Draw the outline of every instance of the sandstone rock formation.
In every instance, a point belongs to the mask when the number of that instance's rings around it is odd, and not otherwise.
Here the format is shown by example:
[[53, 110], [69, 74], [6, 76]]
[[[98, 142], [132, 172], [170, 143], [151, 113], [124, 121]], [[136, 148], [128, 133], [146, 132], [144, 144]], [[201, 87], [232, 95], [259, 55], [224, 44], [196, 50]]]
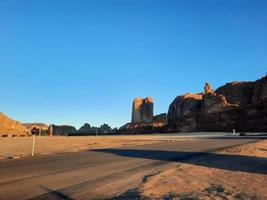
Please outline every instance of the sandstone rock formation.
[[153, 120], [153, 100], [151, 97], [147, 97], [144, 99], [138, 97], [134, 99], [132, 107], [132, 123], [150, 122], [154, 121]]
[[60, 126], [52, 124], [50, 130], [52, 130], [52, 135], [65, 135], [77, 133], [75, 132], [77, 131], [75, 127], [67, 125], [58, 125]]
[[205, 94], [211, 94], [215, 92], [213, 91], [210, 83], [206, 83], [204, 89]]
[[145, 99], [137, 98], [134, 99], [132, 109], [132, 122], [130, 123], [125, 124], [124, 126], [120, 127], [117, 133], [122, 134], [137, 134], [154, 133], [165, 132], [166, 127], [167, 123], [167, 117], [166, 113], [161, 114], [159, 115], [153, 116], [153, 99], [150, 97], [146, 97]]
[[220, 94], [225, 96], [227, 102], [232, 104], [243, 105], [251, 104], [252, 102], [253, 92], [255, 85], [253, 82], [234, 82], [230, 83], [227, 83], [227, 84], [223, 86], [218, 88], [215, 92], [216, 94], [220, 95]]
[[196, 129], [197, 125], [197, 113], [201, 108], [201, 103], [203, 98], [203, 94], [196, 94], [188, 93], [177, 97], [170, 105], [168, 113], [168, 127], [173, 131], [178, 131], [178, 130], [183, 132], [188, 131], [193, 131]]
[[168, 113], [168, 126], [170, 131], [178, 132], [201, 131], [232, 131], [232, 129], [236, 129], [238, 131], [267, 131], [267, 76], [254, 82], [237, 82], [227, 83], [226, 85], [219, 88], [214, 92], [211, 88], [211, 84], [206, 84], [204, 88], [204, 94], [187, 94], [177, 97], [170, 105]]
[[14, 136], [26, 136], [30, 135], [30, 131], [19, 122], [12, 119], [6, 116], [4, 113], [0, 112], [0, 135], [1, 137]]
[[91, 124], [85, 123], [76, 133], [76, 135], [94, 135], [98, 134], [100, 135], [107, 134], [111, 134], [116, 133], [114, 132], [118, 130], [116, 129], [112, 129], [109, 125], [104, 123], [104, 124], [99, 127], [95, 127], [90, 125]]

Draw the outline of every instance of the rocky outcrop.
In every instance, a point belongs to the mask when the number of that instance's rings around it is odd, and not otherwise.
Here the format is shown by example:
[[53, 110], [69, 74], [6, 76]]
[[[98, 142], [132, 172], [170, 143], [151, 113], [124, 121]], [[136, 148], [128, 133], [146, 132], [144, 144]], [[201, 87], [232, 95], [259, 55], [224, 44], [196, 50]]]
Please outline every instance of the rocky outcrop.
[[213, 94], [214, 92], [212, 89], [211, 84], [210, 83], [206, 83], [204, 89], [204, 93], [207, 94]]
[[45, 135], [49, 135], [49, 126], [43, 123], [23, 123], [23, 127], [24, 125], [28, 130], [30, 132], [33, 134], [36, 133], [36, 134]]
[[137, 97], [139, 98], [135, 98], [132, 105], [132, 123], [150, 122], [154, 121], [153, 120], [153, 100], [151, 97], [147, 97], [144, 99]]
[[238, 131], [267, 131], [267, 76], [254, 82], [235, 82], [229, 83], [219, 88], [214, 92], [211, 88], [211, 84], [205, 84], [204, 90], [204, 94], [187, 94], [177, 97], [170, 105], [168, 113], [168, 126], [170, 131], [178, 132], [199, 131], [231, 131], [235, 129]]
[[99, 135], [108, 134], [112, 134], [116, 132], [118, 130], [116, 129], [112, 129], [108, 124], [104, 124], [99, 127], [95, 127], [90, 125], [91, 124], [85, 123], [76, 133], [76, 135], [94, 135], [98, 134]]
[[55, 124], [49, 126], [51, 127], [49, 128], [52, 133], [52, 135], [64, 135], [75, 134], [77, 130], [76, 129], [75, 127], [67, 125], [53, 125]]
[[1, 137], [22, 136], [26, 136], [30, 135], [30, 131], [19, 122], [12, 119], [6, 116], [4, 113], [0, 112], [0, 135]]

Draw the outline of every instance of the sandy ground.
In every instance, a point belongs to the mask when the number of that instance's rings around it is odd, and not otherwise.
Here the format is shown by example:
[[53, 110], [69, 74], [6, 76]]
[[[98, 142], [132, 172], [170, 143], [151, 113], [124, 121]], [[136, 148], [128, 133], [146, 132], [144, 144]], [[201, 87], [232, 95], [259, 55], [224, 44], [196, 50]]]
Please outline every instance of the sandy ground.
[[[35, 148], [35, 154], [47, 154], [69, 152], [74, 152], [91, 149], [95, 149], [126, 146], [137, 145], [149, 144], [156, 143], [164, 141], [170, 141], [185, 140], [176, 136], [148, 135], [139, 135], [137, 136], [132, 135], [128, 136], [81, 136], [77, 137], [55, 136], [46, 136], [36, 137]], [[8, 137], [6, 138], [0, 138], [0, 159], [8, 158], [12, 158], [23, 157], [31, 155], [32, 147], [33, 137]]]
[[183, 199], [198, 200], [206, 199], [221, 200], [228, 199], [245, 200], [258, 199], [263, 200], [267, 199], [267, 176], [266, 172], [267, 164], [267, 140], [262, 140], [262, 141], [241, 146], [213, 153], [209, 156], [206, 156], [202, 158], [196, 158], [190, 161], [176, 164], [168, 169], [162, 171], [155, 175], [149, 177], [138, 189], [142, 196], [151, 199]]

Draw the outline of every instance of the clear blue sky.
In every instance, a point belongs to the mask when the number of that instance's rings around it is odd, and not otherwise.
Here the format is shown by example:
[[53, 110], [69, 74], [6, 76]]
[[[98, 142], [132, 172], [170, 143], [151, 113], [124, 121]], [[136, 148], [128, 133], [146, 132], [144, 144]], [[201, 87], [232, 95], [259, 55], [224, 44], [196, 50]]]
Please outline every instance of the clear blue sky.
[[174, 1], [166, 0], [86, 0], [82, 1], [74, 0], [24, 0], [0, 0], [0, 110], [12, 117], [23, 122], [39, 122], [74, 125], [78, 128], [85, 122], [95, 125], [99, 125], [105, 122], [113, 126], [120, 126], [129, 121], [131, 117], [131, 107], [132, 99], [137, 96], [152, 96], [154, 100], [155, 113], [167, 112], [169, 104], [177, 95], [188, 92], [202, 92], [205, 81], [211, 82], [214, 88], [234, 80], [255, 80], [265, 75], [267, 71], [267, 0], [178, 0]]

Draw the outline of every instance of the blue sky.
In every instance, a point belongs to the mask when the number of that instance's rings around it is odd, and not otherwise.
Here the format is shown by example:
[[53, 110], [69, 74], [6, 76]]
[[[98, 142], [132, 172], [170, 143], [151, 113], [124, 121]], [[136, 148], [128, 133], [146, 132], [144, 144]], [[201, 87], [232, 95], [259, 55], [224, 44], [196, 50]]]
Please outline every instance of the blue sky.
[[66, 0], [24, 1], [0, 0], [0, 110], [12, 117], [23, 122], [39, 122], [74, 125], [78, 128], [85, 122], [95, 125], [99, 125], [105, 122], [113, 126], [120, 126], [129, 121], [131, 117], [131, 106], [133, 98], [139, 96], [143, 97], [150, 96], [154, 98], [155, 114], [167, 112], [169, 104], [177, 95], [189, 92], [201, 92], [205, 82], [211, 82], [214, 88], [231, 81], [240, 80], [255, 80], [265, 75], [267, 71], [267, 1], [251, 0], [151, 0], [86, 0], [82, 1]]

